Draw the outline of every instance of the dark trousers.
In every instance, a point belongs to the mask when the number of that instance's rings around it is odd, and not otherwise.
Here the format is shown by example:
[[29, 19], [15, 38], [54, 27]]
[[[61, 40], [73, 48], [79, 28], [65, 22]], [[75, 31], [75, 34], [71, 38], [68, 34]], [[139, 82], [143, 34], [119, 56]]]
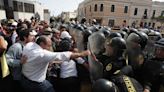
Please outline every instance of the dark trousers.
[[8, 76], [4, 78], [0, 77], [0, 92], [13, 92], [12, 79], [11, 75]]
[[14, 91], [12, 92], [24, 92], [24, 90], [21, 85], [21, 80], [13, 80], [13, 85], [12, 83], [13, 89]]
[[59, 82], [60, 82], [59, 78], [50, 76], [51, 77], [47, 77], [47, 80], [52, 84], [55, 91], [56, 92], [60, 92], [60, 86]]
[[24, 88], [25, 92], [55, 92], [53, 88], [53, 87], [50, 82], [46, 80], [42, 82], [35, 82], [30, 80], [25, 77], [23, 77], [21, 83], [22, 87]]
[[61, 78], [60, 81], [60, 89], [61, 87], [60, 92], [80, 92], [80, 82], [78, 78], [76, 77], [69, 77], [67, 78]]

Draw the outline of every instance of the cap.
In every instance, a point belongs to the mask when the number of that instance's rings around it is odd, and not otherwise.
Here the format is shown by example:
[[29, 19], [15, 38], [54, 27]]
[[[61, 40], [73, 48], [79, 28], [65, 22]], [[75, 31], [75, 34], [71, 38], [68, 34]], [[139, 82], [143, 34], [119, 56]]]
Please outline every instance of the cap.
[[72, 37], [67, 31], [63, 31], [65, 32], [62, 32], [60, 38], [64, 39], [65, 38], [72, 38]]

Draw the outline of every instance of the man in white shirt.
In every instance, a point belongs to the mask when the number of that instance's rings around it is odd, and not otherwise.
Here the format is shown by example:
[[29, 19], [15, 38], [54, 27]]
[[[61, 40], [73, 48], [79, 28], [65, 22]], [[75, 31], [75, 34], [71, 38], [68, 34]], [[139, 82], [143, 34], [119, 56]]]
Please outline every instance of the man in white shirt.
[[50, 37], [42, 36], [37, 39], [36, 43], [32, 42], [27, 44], [24, 48], [23, 53], [23, 55], [27, 56], [27, 61], [24, 65], [23, 63], [22, 70], [23, 76], [24, 76], [22, 81], [22, 85], [25, 89], [28, 92], [54, 92], [54, 90], [52, 86], [46, 79], [46, 74], [49, 63], [49, 62], [66, 61], [70, 60], [70, 58], [74, 58], [86, 56], [91, 54], [90, 53], [89, 51], [84, 51], [80, 53], [64, 52], [52, 52], [48, 51], [50, 48], [52, 44]]

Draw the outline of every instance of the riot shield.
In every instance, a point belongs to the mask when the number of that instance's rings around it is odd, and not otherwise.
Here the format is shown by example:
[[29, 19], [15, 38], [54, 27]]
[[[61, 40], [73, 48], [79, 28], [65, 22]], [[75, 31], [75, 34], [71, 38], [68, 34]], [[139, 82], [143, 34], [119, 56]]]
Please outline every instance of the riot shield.
[[126, 40], [127, 44], [127, 53], [126, 51], [127, 56], [125, 57], [129, 57], [128, 58], [126, 62], [128, 62], [128, 64], [132, 66], [134, 70], [135, 69], [136, 69], [142, 65], [144, 61], [144, 55], [143, 55], [141, 47], [140, 42], [141, 39], [139, 35], [135, 33], [131, 33], [127, 38]]
[[92, 34], [88, 39], [88, 48], [91, 52], [92, 55], [88, 57], [89, 64], [90, 68], [89, 68], [91, 80], [94, 82], [95, 81], [98, 79], [99, 79], [103, 77], [103, 66], [99, 61], [95, 60], [96, 59], [92, 56], [95, 56], [102, 52], [104, 48], [105, 38], [104, 34], [101, 32], [96, 32]]
[[155, 42], [159, 40], [161, 38], [162, 38], [161, 34], [158, 32], [152, 32], [148, 34], [148, 40], [147, 44], [145, 48], [145, 52], [147, 53], [148, 57], [149, 58], [150, 58], [154, 57], [155, 45], [154, 47]]
[[83, 31], [79, 30], [75, 28], [71, 28], [70, 31], [70, 33], [72, 37], [76, 43], [76, 45], [79, 51], [83, 51], [84, 49], [83, 36]]

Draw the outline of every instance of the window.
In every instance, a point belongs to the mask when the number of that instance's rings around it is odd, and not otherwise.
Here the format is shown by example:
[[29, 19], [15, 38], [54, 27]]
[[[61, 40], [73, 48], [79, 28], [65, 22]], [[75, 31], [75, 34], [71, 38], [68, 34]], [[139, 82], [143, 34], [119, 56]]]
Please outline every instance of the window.
[[85, 13], [86, 16], [86, 6], [84, 11]]
[[145, 9], [143, 18], [146, 19], [147, 19], [147, 9]]
[[164, 16], [164, 9], [161, 13], [161, 16]]
[[156, 10], [153, 10], [153, 13], [152, 18], [156, 17], [155, 16]]
[[101, 4], [100, 7], [100, 11], [103, 11], [103, 4]]
[[111, 12], [114, 12], [115, 10], [115, 5], [112, 5], [111, 8]]
[[23, 12], [23, 3], [22, 2], [14, 1], [13, 2], [14, 11]]
[[125, 6], [124, 11], [124, 13], [128, 13], [128, 6]]
[[138, 9], [139, 8], [135, 8], [134, 13], [134, 15], [137, 15]]
[[33, 4], [25, 3], [24, 2], [25, 12], [34, 13], [34, 5]]
[[145, 9], [144, 14], [148, 15], [147, 14], [147, 9]]
[[148, 25], [150, 28], [151, 24], [150, 21]]
[[97, 11], [97, 4], [95, 4], [94, 11]]
[[49, 13], [49, 10], [48, 9], [44, 9], [44, 13]]
[[116, 21], [113, 20], [109, 20], [108, 25], [108, 26], [113, 27], [114, 26], [114, 22]]
[[90, 7], [90, 13], [91, 11], [91, 5]]

